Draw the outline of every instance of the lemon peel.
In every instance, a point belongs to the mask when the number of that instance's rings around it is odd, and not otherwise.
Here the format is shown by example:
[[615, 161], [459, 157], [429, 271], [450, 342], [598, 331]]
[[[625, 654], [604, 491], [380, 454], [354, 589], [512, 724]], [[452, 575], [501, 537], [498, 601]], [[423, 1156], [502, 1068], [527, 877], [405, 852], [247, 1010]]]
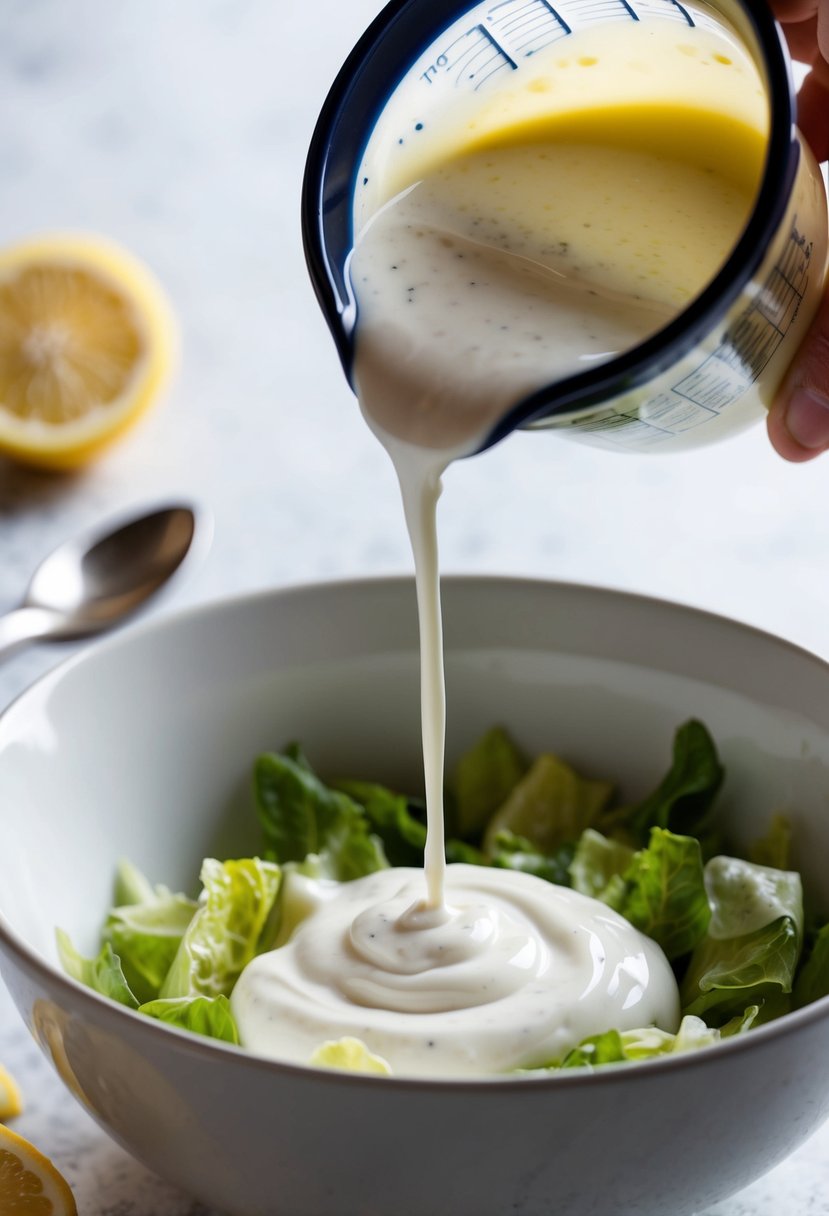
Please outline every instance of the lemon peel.
[[0, 1124], [0, 1211], [5, 1216], [77, 1216], [77, 1207], [69, 1185], [50, 1160], [26, 1139]]
[[0, 1123], [15, 1117], [22, 1112], [23, 1106], [21, 1092], [14, 1078], [4, 1067], [0, 1064]]

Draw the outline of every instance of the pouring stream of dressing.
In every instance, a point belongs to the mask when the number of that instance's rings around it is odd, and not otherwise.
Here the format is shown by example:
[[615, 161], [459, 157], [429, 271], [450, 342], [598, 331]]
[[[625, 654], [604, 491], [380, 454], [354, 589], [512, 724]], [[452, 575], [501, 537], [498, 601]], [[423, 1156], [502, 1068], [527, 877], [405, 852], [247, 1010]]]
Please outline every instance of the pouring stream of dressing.
[[[363, 414], [395, 465], [415, 561], [421, 652], [421, 702], [427, 829], [424, 872], [389, 869], [338, 887], [290, 875], [285, 881], [307, 914], [283, 946], [248, 965], [231, 997], [243, 1044], [266, 1055], [305, 1062], [325, 1038], [357, 1036], [405, 1075], [455, 1076], [488, 1074], [549, 1064], [592, 1033], [652, 1026], [675, 1031], [679, 1018], [678, 993], [670, 966], [659, 948], [606, 906], [570, 890], [511, 870], [445, 864], [443, 790], [446, 715], [436, 515], [442, 475], [450, 462], [479, 449], [492, 426], [525, 394], [592, 361], [607, 359], [657, 331], [708, 283], [732, 248], [750, 210], [762, 162], [763, 131], [716, 110], [694, 107], [692, 97], [684, 107], [653, 107], [649, 126], [640, 110], [580, 114], [577, 122], [539, 129], [518, 125], [480, 147], [453, 152], [379, 203], [359, 232], [349, 267], [359, 315], [353, 375]], [[751, 93], [760, 87], [732, 39], [707, 31], [674, 25], [648, 22], [649, 51], [732, 69]]]

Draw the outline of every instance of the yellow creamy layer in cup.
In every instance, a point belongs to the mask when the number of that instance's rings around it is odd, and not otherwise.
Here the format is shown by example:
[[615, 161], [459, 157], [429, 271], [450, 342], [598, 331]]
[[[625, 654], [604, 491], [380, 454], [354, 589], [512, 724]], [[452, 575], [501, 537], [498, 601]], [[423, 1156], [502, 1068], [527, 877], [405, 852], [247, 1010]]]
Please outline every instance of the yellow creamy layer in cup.
[[478, 438], [520, 397], [633, 347], [662, 328], [712, 280], [733, 248], [750, 214], [766, 147], [762, 134], [731, 117], [680, 105], [668, 108], [632, 106], [565, 116], [504, 129], [444, 163], [380, 210], [362, 232], [351, 261], [351, 278], [359, 310], [354, 373], [363, 409], [373, 423], [398, 438], [430, 448], [452, 448]]

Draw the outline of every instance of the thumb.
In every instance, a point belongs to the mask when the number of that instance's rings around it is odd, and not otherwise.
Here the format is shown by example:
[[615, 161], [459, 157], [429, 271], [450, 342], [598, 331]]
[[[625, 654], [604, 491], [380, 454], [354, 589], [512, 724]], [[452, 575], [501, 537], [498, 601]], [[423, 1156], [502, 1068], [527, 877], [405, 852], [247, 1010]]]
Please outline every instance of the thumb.
[[829, 291], [827, 291], [817, 315], [774, 401], [768, 416], [768, 432], [773, 447], [784, 459], [795, 462], [809, 461], [829, 448]]

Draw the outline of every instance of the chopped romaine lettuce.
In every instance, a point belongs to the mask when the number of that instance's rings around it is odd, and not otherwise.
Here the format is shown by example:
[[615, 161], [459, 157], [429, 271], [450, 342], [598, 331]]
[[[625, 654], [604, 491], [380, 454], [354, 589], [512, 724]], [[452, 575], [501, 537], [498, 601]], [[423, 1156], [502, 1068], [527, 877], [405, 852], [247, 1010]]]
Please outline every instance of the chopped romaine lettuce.
[[76, 950], [67, 934], [58, 928], [56, 935], [58, 954], [64, 970], [69, 976], [97, 992], [133, 1009], [137, 1009], [139, 1003], [130, 989], [123, 972], [120, 961], [108, 943], [103, 946], [99, 954], [93, 959], [85, 958]]
[[655, 826], [652, 830], [648, 847], [636, 853], [623, 876], [624, 892], [614, 897], [613, 906], [638, 929], [658, 943], [669, 960], [674, 960], [690, 952], [705, 935], [711, 916], [706, 890], [699, 842], [694, 837], [680, 836]]
[[779, 1016], [790, 1008], [790, 996], [798, 953], [797, 934], [791, 918], [783, 917], [763, 929], [728, 942], [706, 937], [693, 954], [681, 986], [681, 998], [684, 1010], [705, 1017], [710, 1024], [717, 1025], [731, 1018], [749, 1002], [760, 1005], [763, 1022]]
[[763, 928], [782, 917], [791, 917], [799, 935], [802, 939], [803, 927], [803, 905], [802, 886], [799, 874], [763, 866], [738, 858], [719, 856], [710, 860], [705, 867], [705, 884], [712, 911], [709, 933], [712, 938], [726, 940], [741, 936]]
[[[678, 976], [684, 1017], [676, 1036], [653, 1027], [621, 1032], [612, 1028], [581, 1043], [551, 1069], [647, 1059], [706, 1046], [829, 994], [829, 924], [809, 935], [805, 951], [800, 877], [789, 869], [791, 829], [786, 817], [775, 814], [765, 835], [750, 848], [750, 861], [715, 854], [721, 834], [713, 813], [724, 774], [710, 735], [699, 722], [689, 721], [676, 732], [671, 769], [650, 796], [633, 806], [611, 807], [612, 783], [584, 778], [558, 757], [546, 753], [530, 764], [502, 728], [491, 729], [459, 762], [446, 797], [458, 839], [446, 840], [447, 860], [519, 870], [601, 900], [661, 945]], [[113, 907], [104, 923], [98, 956], [84, 959], [60, 930], [57, 950], [67, 973], [96, 991], [148, 1016], [231, 1043], [239, 1042], [228, 999], [240, 972], [258, 952], [284, 945], [298, 925], [341, 883], [387, 867], [421, 865], [426, 836], [425, 807], [417, 801], [363, 779], [323, 784], [297, 745], [259, 757], [254, 768], [254, 791], [264, 842], [260, 857], [202, 864], [202, 894], [198, 903], [151, 882], [129, 861], [118, 863]], [[388, 1065], [357, 1038], [323, 1043], [311, 1061], [319, 1066], [388, 1073]]]
[[754, 1006], [746, 1010], [744, 1014], [720, 1029], [709, 1027], [701, 1018], [691, 1015], [684, 1015], [676, 1035], [653, 1027], [620, 1032], [613, 1030], [586, 1039], [568, 1054], [558, 1067], [564, 1068], [594, 1066], [611, 1063], [633, 1062], [702, 1048], [748, 1030], [757, 1016], [758, 1008]]
[[478, 838], [496, 812], [507, 799], [529, 768], [528, 760], [503, 728], [496, 726], [489, 730], [461, 757], [456, 766], [451, 785], [454, 801], [455, 830], [462, 838]]
[[280, 885], [281, 873], [279, 867], [270, 862], [255, 858], [222, 862], [207, 858], [202, 865], [201, 878], [204, 889], [200, 905], [183, 936], [174, 960], [160, 990], [161, 998], [229, 995], [244, 966], [262, 949], [270, 946], [271, 941], [263, 941]]
[[625, 810], [620, 821], [637, 843], [646, 844], [652, 827], [666, 829], [676, 834], [694, 836], [709, 847], [702, 850], [707, 857], [714, 849], [708, 840], [712, 827], [713, 804], [722, 783], [724, 772], [709, 732], [699, 721], [691, 720], [677, 730], [674, 740], [672, 764], [668, 772], [652, 794], [636, 805]]
[[652, 828], [647, 848], [636, 851], [591, 829], [584, 833], [577, 846], [570, 873], [574, 888], [609, 905], [624, 916], [637, 928], [658, 942], [670, 961], [690, 952], [706, 931], [711, 915], [705, 886], [699, 841], [692, 837], [679, 836], [660, 828]]
[[705, 866], [705, 880], [712, 912], [708, 933], [693, 952], [681, 985], [681, 998], [684, 1011], [706, 1017], [708, 1022], [718, 1026], [754, 1003], [761, 1007], [757, 1022], [774, 1018], [790, 1007], [795, 971], [801, 950], [803, 931], [802, 891], [799, 875], [772, 869], [735, 858], [716, 857]]
[[360, 806], [345, 794], [326, 786], [319, 780], [298, 748], [294, 747], [281, 754], [271, 753], [260, 756], [255, 763], [254, 786], [257, 807], [265, 841], [265, 857], [280, 864], [291, 861], [303, 862], [310, 854], [319, 857], [327, 875], [339, 881], [347, 881], [384, 868], [387, 864], [379, 839], [370, 832], [370, 826]]
[[214, 997], [201, 996], [157, 999], [140, 1005], [139, 1012], [171, 1025], [208, 1037], [239, 1045], [239, 1036], [227, 996], [221, 994]]
[[807, 958], [798, 975], [794, 991], [794, 1002], [797, 1008], [829, 995], [829, 923], [819, 930], [812, 941]]
[[622, 842], [609, 838], [592, 828], [587, 828], [578, 840], [569, 870], [571, 884], [579, 893], [616, 905], [624, 890], [617, 894], [617, 885], [614, 881], [622, 878], [634, 857], [634, 850]]
[[405, 796], [394, 792], [381, 785], [364, 781], [346, 780], [335, 782], [334, 788], [360, 806], [372, 828], [382, 843], [383, 850], [388, 863], [393, 866], [414, 866], [422, 864], [426, 835], [426, 826], [424, 821], [413, 814], [411, 804]]
[[175, 958], [184, 933], [197, 910], [197, 904], [183, 895], [170, 893], [161, 888], [157, 894], [150, 887], [150, 896], [142, 902], [136, 902], [114, 907], [110, 912], [103, 927], [102, 940], [110, 944], [118, 956], [129, 986], [139, 1002], [144, 1003], [152, 1000], [158, 996], [165, 978]]
[[491, 858], [491, 863], [494, 867], [516, 870], [533, 875], [558, 885], [570, 886], [570, 868], [574, 857], [575, 847], [571, 842], [560, 845], [552, 855], [541, 854], [529, 840], [507, 831], [497, 833], [493, 845], [494, 851]]
[[575, 843], [586, 828], [592, 826], [609, 802], [613, 789], [612, 782], [587, 779], [580, 776], [567, 764], [555, 756], [546, 754], [537, 758], [489, 822], [483, 837], [484, 853], [494, 856], [498, 835], [505, 831], [526, 839], [536, 851], [550, 856], [562, 845]]
[[115, 907], [122, 907], [134, 904], [139, 904], [152, 901], [156, 895], [167, 889], [155, 888], [140, 870], [127, 859], [121, 859], [117, 865], [114, 886], [114, 897], [113, 902]]

